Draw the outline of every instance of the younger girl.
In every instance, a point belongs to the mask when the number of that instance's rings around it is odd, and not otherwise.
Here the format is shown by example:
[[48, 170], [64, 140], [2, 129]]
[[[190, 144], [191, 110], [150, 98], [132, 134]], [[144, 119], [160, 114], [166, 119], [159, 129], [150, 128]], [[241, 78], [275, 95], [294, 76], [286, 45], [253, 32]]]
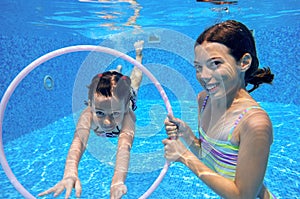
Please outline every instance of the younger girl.
[[[133, 141], [135, 130], [135, 123], [136, 119], [133, 111], [136, 109], [136, 93], [140, 85], [142, 78], [142, 73], [135, 65], [131, 75], [132, 79], [116, 71], [108, 71], [97, 75], [93, 78], [89, 87], [88, 98], [88, 106], [82, 113], [77, 124], [73, 140], [68, 153], [63, 179], [53, 187], [37, 195], [42, 196], [50, 193], [54, 193], [54, 197], [59, 196], [66, 188], [66, 193], [65, 198], [69, 198], [74, 187], [76, 192], [76, 197], [80, 197], [82, 188], [78, 175], [78, 165], [82, 155], [84, 153], [91, 129], [99, 136], [108, 137], [119, 137], [118, 143], [114, 175], [112, 179], [110, 191], [111, 199], [121, 198], [127, 191], [126, 185], [124, 184], [128, 168], [130, 155], [130, 151]], [[142, 56], [143, 41], [139, 41], [134, 44], [136, 51], [136, 60], [141, 62]]]

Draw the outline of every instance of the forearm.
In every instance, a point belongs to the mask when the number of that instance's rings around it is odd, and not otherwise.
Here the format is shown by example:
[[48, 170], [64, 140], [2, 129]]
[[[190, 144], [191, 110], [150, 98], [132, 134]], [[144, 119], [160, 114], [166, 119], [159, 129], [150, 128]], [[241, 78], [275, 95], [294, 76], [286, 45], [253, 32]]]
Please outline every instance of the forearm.
[[193, 153], [198, 157], [200, 157], [201, 153], [201, 144], [199, 139], [195, 136], [193, 132], [189, 126], [185, 124], [185, 129], [186, 129], [184, 133], [183, 132], [181, 137], [182, 139]]
[[131, 86], [136, 92], [139, 88], [142, 80], [142, 71], [136, 66], [134, 66], [130, 76], [131, 80]]
[[[78, 168], [79, 162], [85, 150], [86, 140], [82, 140], [82, 139], [80, 136], [78, 131], [82, 131], [82, 130], [77, 130], [75, 133], [74, 138], [70, 147], [66, 161], [64, 175], [64, 177], [76, 176], [77, 178], [78, 174]], [[87, 131], [88, 130], [84, 130], [83, 131]]]
[[141, 52], [140, 53], [136, 53], [136, 61], [139, 61], [137, 62], [142, 63], [142, 60], [143, 56]]
[[[132, 82], [131, 83], [132, 89], [133, 87], [136, 91], [139, 88], [142, 80], [142, 71], [138, 68], [140, 67], [134, 66], [130, 76]], [[141, 41], [139, 41], [134, 44], [135, 48], [136, 56], [136, 61], [140, 63], [142, 63], [143, 55], [142, 56], [143, 44], [145, 42]]]
[[132, 142], [133, 137], [130, 137], [132, 136], [125, 133], [122, 133], [120, 136], [119, 140], [117, 153], [116, 158], [116, 162], [115, 166], [114, 175], [112, 179], [112, 185], [122, 183], [124, 183], [127, 175], [129, 164], [130, 157], [130, 153]]
[[72, 143], [70, 147], [66, 161], [65, 168], [64, 177], [73, 176], [78, 176], [78, 165], [83, 153], [84, 153], [85, 149], [89, 136], [91, 124], [91, 118], [92, 116], [90, 111], [87, 107], [82, 113], [77, 124], [76, 129]]
[[199, 140], [195, 135], [193, 138], [189, 139], [190, 142], [188, 146], [191, 152], [199, 158], [201, 157], [201, 144]]
[[213, 171], [209, 168], [190, 151], [185, 152], [180, 159], [180, 163], [181, 162], [187, 166], [194, 174], [219, 195], [223, 198], [228, 198], [232, 199], [237, 198], [241, 198], [240, 195], [239, 191], [234, 181], [228, 179], [224, 177]]
[[111, 184], [113, 185], [125, 182], [129, 165], [130, 153], [130, 151], [129, 151], [124, 148], [125, 149], [120, 148], [122, 149], [119, 149], [117, 154], [115, 167], [114, 174], [114, 175], [112, 179], [112, 183]]

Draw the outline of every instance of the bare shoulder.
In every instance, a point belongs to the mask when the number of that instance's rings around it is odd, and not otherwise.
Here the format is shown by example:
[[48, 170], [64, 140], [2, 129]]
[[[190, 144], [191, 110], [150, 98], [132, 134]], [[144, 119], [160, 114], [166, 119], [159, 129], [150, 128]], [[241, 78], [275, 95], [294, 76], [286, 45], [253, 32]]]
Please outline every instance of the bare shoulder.
[[127, 132], [128, 135], [128, 132], [132, 134], [134, 134], [135, 130], [135, 124], [136, 120], [135, 113], [131, 110], [129, 110], [129, 111], [125, 113], [123, 121], [122, 130], [122, 132]]
[[83, 110], [77, 123], [77, 127], [76, 127], [77, 129], [81, 128], [85, 129], [89, 129], [91, 128], [93, 124], [92, 123], [92, 114], [91, 109], [89, 106], [87, 107]]
[[136, 116], [133, 110], [129, 109], [129, 111], [125, 113], [124, 119], [128, 119], [127, 120], [129, 119], [134, 122], [136, 122]]
[[91, 108], [92, 107], [88, 106], [82, 111], [82, 114], [91, 113]]
[[89, 106], [85, 108], [82, 112], [80, 116], [80, 119], [89, 120], [93, 119], [92, 118], [92, 112], [90, 107]]
[[273, 130], [272, 123], [270, 119], [270, 118], [265, 110], [256, 108], [253, 108], [246, 114], [241, 122], [240, 130], [240, 134], [241, 138], [253, 139], [260, 138], [264, 138], [271, 144], [273, 140]]

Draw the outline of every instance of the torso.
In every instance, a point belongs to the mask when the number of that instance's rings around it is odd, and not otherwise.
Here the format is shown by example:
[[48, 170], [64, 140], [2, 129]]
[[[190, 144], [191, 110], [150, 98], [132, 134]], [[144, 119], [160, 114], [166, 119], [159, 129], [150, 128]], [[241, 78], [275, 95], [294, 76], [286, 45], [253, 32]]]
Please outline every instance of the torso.
[[[207, 94], [206, 92], [199, 93], [198, 100], [199, 113], [198, 124], [203, 130], [208, 137], [218, 140], [226, 141], [231, 130], [235, 122], [241, 113], [246, 109], [250, 107], [259, 106], [251, 96], [243, 91], [240, 98], [235, 99], [228, 108], [224, 104], [217, 108], [214, 108], [211, 104], [211, 99], [208, 98], [207, 103], [206, 101], [205, 109], [201, 112], [202, 107]], [[239, 137], [240, 129], [238, 125], [233, 132], [230, 142], [235, 145], [239, 145]]]
[[[248, 117], [244, 110], [256, 109], [254, 111], [260, 108], [256, 101], [252, 99], [250, 95], [248, 95], [242, 91], [241, 97], [234, 100], [229, 108], [224, 108], [224, 113], [217, 112], [217, 110], [212, 109], [211, 102], [207, 96], [206, 92], [199, 93], [198, 98], [199, 116], [198, 121], [200, 138], [202, 151], [201, 158], [204, 164], [205, 164], [210, 168], [221, 175], [229, 179], [234, 180], [236, 170], [239, 147], [239, 137], [242, 132], [240, 129], [240, 125], [235, 125], [235, 124], [241, 114], [244, 117]], [[261, 198], [273, 198], [263, 184], [258, 197]], [[242, 119], [239, 123], [243, 123]]]

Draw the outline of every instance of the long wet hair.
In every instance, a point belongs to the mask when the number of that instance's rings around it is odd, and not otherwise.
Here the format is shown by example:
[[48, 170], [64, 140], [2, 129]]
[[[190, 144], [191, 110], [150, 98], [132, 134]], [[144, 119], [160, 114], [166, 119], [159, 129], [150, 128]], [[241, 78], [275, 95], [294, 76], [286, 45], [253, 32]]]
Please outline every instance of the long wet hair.
[[194, 47], [201, 45], [204, 41], [211, 42], [216, 42], [222, 44], [226, 46], [230, 49], [230, 54], [238, 61], [242, 58], [245, 53], [249, 53], [252, 58], [252, 62], [250, 68], [246, 71], [245, 76], [245, 86], [252, 83], [253, 87], [248, 91], [249, 93], [258, 88], [261, 83], [267, 83], [271, 84], [273, 80], [274, 76], [271, 72], [270, 67], [259, 68], [259, 61], [257, 55], [255, 43], [254, 38], [251, 31], [243, 24], [239, 22], [232, 20], [227, 20], [227, 21], [220, 23], [214, 25], [207, 29], [198, 37]]
[[[106, 97], [112, 97], [112, 95], [116, 96], [120, 100], [124, 99], [125, 100], [125, 104], [128, 104], [131, 99], [132, 101], [131, 83], [131, 79], [127, 76], [123, 75], [120, 73], [116, 71], [108, 71], [97, 75], [93, 77], [91, 84], [88, 87], [89, 91], [88, 92], [88, 101], [87, 105], [91, 106], [94, 99], [94, 94], [97, 93], [98, 95], [102, 95]], [[132, 103], [132, 107], [136, 106]]]

